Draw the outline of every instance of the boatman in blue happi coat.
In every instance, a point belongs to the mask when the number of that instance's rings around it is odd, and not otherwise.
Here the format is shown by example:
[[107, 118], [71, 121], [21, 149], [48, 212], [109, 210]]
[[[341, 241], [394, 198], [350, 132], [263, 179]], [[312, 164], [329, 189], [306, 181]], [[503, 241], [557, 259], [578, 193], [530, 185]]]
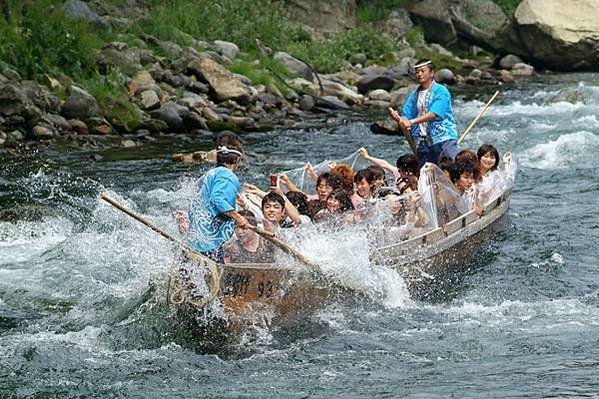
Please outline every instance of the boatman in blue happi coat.
[[189, 231], [188, 240], [192, 248], [218, 263], [224, 263], [223, 246], [233, 235], [235, 227], [248, 228], [250, 223], [236, 211], [236, 199], [241, 187], [239, 179], [234, 172], [238, 169], [242, 156], [242, 149], [222, 146], [217, 148], [216, 154], [217, 158], [217, 166], [204, 174], [197, 182], [196, 192], [189, 209]]
[[458, 136], [451, 101], [451, 94], [447, 88], [434, 80], [435, 68], [431, 60], [419, 60], [415, 66], [415, 75], [420, 85], [415, 91], [411, 92], [404, 105], [401, 116], [396, 110], [391, 110], [391, 117], [399, 124], [402, 129], [406, 129], [412, 136], [417, 144], [417, 153], [420, 165], [429, 162], [437, 164], [440, 158], [445, 157], [454, 159], [458, 151], [457, 146]]

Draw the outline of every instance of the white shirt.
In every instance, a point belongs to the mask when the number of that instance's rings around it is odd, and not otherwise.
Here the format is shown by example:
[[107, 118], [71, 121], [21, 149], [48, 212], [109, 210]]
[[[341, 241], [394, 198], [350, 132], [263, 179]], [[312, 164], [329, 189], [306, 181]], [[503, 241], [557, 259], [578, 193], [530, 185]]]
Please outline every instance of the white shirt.
[[[418, 117], [424, 116], [427, 112], [426, 106], [427, 106], [426, 102], [428, 94], [430, 88], [425, 90], [420, 90], [418, 94], [417, 104], [418, 112]], [[420, 136], [425, 137], [427, 136], [427, 122], [418, 124], [420, 128]]]

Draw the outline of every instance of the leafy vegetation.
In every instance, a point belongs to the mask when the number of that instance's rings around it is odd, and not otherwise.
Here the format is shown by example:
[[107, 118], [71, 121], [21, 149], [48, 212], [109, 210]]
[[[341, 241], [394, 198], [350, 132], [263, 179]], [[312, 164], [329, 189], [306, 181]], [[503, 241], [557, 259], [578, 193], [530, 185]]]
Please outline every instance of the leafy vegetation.
[[358, 24], [371, 23], [380, 21], [386, 18], [392, 10], [404, 6], [409, 0], [358, 0], [357, 3], [358, 7], [357, 12], [357, 20]]
[[513, 15], [515, 11], [519, 5], [522, 1], [523, 0], [492, 0], [501, 7], [505, 13], [509, 16]]
[[67, 19], [62, 7], [62, 2], [54, 0], [40, 0], [26, 3], [13, 0], [5, 3], [5, 14], [0, 16], [0, 58], [6, 64], [16, 69], [24, 78], [33, 79], [40, 78], [43, 74], [60, 72], [71, 76], [80, 75], [89, 76], [96, 71], [94, 52], [108, 39], [109, 34], [96, 31], [91, 25], [83, 21], [75, 21]]

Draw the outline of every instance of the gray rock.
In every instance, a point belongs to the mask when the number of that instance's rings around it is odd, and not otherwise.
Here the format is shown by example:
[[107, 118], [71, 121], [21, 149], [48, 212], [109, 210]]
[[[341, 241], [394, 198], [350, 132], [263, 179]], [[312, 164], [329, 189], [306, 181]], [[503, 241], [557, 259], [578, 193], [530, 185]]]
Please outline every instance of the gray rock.
[[403, 106], [409, 95], [410, 91], [414, 89], [416, 85], [408, 87], [403, 87], [390, 93], [390, 107], [395, 109], [399, 109]]
[[309, 111], [315, 106], [315, 102], [313, 97], [309, 95], [303, 95], [299, 102], [299, 106], [301, 110], [305, 111]]
[[482, 71], [480, 78], [481, 80], [490, 81], [494, 81], [496, 80], [494, 76], [488, 71]]
[[37, 125], [39, 126], [35, 126], [32, 130], [32, 136], [38, 139], [48, 139], [52, 138], [55, 134], [55, 133], [50, 127], [42, 125]]
[[357, 53], [352, 56], [349, 61], [354, 65], [359, 64], [363, 65], [366, 61], [368, 59], [366, 54], [362, 53]]
[[385, 90], [381, 89], [377, 89], [368, 93], [368, 98], [372, 101], [378, 101], [389, 102], [390, 100], [390, 93]]
[[142, 109], [147, 110], [153, 110], [160, 107], [160, 99], [155, 91], [151, 90], [148, 90], [141, 93], [140, 100], [141, 105]]
[[[185, 129], [182, 116], [189, 112], [189, 110], [174, 103], [170, 102], [165, 104], [158, 109], [151, 112], [151, 116], [156, 119], [164, 121], [168, 125], [168, 129], [172, 131], [181, 131]], [[186, 113], [182, 112], [182, 108], [187, 111]]]
[[509, 70], [513, 69], [515, 65], [523, 62], [521, 58], [516, 55], [510, 54], [509, 54], [505, 56], [499, 61], [499, 65], [502, 69]]
[[98, 112], [98, 106], [94, 97], [81, 88], [74, 85], [71, 85], [68, 90], [68, 96], [61, 113], [68, 119], [80, 119], [84, 120], [91, 117]]
[[32, 105], [24, 93], [17, 85], [11, 83], [0, 85], [0, 115], [8, 116], [25, 114]]
[[358, 91], [360, 94], [364, 94], [372, 90], [381, 89], [389, 91], [393, 88], [396, 83], [396, 80], [388, 76], [384, 75], [366, 75], [361, 77], [357, 85], [358, 87]]
[[412, 30], [414, 25], [411, 19], [407, 10], [400, 8], [392, 11], [387, 18], [384, 23], [384, 28], [388, 35], [396, 41], [400, 41], [407, 36], [408, 33]]
[[2, 69], [2, 74], [10, 81], [16, 82], [20, 82], [22, 79], [20, 75], [16, 70], [9, 68], [6, 68]]
[[480, 69], [476, 69], [476, 68], [472, 70], [469, 75], [470, 78], [479, 79], [480, 79], [482, 75], [482, 71]]
[[282, 104], [283, 100], [282, 98], [273, 94], [265, 92], [257, 94], [257, 100], [261, 102], [266, 105], [270, 105], [270, 106], [279, 108]]
[[133, 50], [120, 50], [110, 46], [108, 46], [100, 51], [97, 57], [97, 62], [102, 68], [116, 67], [131, 75], [142, 68], [139, 53]]
[[238, 46], [234, 43], [229, 42], [225, 41], [215, 40], [213, 43], [215, 48], [221, 55], [225, 56], [231, 60], [234, 60], [240, 54], [240, 50]]
[[69, 122], [63, 117], [59, 115], [53, 114], [45, 114], [42, 119], [46, 121], [54, 127], [55, 127], [57, 131], [62, 132], [66, 132], [71, 130], [71, 126]]
[[454, 73], [450, 70], [446, 68], [443, 68], [435, 72], [435, 80], [440, 83], [449, 84], [450, 84], [454, 83], [455, 79]]
[[216, 101], [222, 101], [233, 100], [240, 104], [245, 105], [250, 103], [252, 98], [250, 91], [242, 82], [221, 65], [209, 58], [201, 58], [194, 61], [189, 65], [188, 69], [194, 73], [199, 79], [207, 83], [212, 88]]
[[431, 42], [430, 47], [435, 53], [449, 57], [454, 57], [454, 54], [440, 45], [436, 43], [432, 43]]
[[132, 140], [125, 140], [122, 142], [122, 146], [125, 148], [129, 148], [137, 146], [137, 144]]
[[428, 0], [413, 3], [413, 7], [408, 8], [412, 17], [422, 28], [424, 34], [424, 38], [429, 42], [435, 42], [444, 45], [450, 45], [457, 42], [457, 34], [452, 22], [451, 17], [448, 11], [448, 7], [445, 0]]
[[67, 16], [73, 19], [80, 19], [85, 20], [91, 23], [98, 28], [106, 30], [109, 30], [111, 26], [107, 20], [99, 15], [92, 11], [84, 1], [76, 0], [67, 0], [64, 5], [64, 9]]
[[356, 28], [356, 13], [357, 7], [356, 0], [331, 0], [325, 1], [321, 0], [317, 1], [313, 0], [293, 0], [281, 2], [285, 8], [287, 17], [306, 26], [309, 30], [316, 38], [327, 37], [331, 37], [337, 34]]
[[332, 96], [324, 96], [318, 101], [318, 105], [325, 108], [338, 109], [349, 109], [348, 105], [336, 97]]
[[529, 77], [534, 75], [535, 73], [534, 67], [530, 65], [523, 63], [518, 63], [513, 66], [512, 71], [511, 69], [512, 76], [517, 77]]
[[183, 121], [185, 128], [189, 131], [199, 129], [207, 130], [208, 128], [207, 124], [205, 119], [201, 117], [198, 113], [194, 112], [189, 112], [183, 117]]
[[71, 130], [81, 135], [85, 135], [89, 134], [89, 130], [87, 124], [79, 120], [75, 119], [72, 119], [68, 121], [68, 122], [70, 126], [70, 130]]
[[14, 130], [14, 131], [7, 133], [7, 141], [10, 142], [19, 142], [24, 140], [25, 136], [22, 132], [18, 130]]
[[306, 64], [292, 56], [284, 52], [277, 52], [274, 56], [275, 61], [276, 61], [283, 65], [286, 69], [300, 77], [312, 82], [316, 78], [311, 70]]

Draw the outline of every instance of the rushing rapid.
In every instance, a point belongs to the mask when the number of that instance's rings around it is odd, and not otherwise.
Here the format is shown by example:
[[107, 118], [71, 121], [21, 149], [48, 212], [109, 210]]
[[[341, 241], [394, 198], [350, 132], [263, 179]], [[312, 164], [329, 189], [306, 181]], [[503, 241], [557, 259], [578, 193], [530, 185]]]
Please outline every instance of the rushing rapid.
[[[471, 149], [487, 142], [518, 157], [520, 168], [510, 206], [507, 227], [467, 265], [469, 270], [435, 303], [411, 299], [400, 276], [390, 268], [369, 265], [367, 241], [350, 230], [304, 242], [301, 249], [344, 284], [362, 293], [358, 297], [330, 304], [292, 326], [281, 328], [269, 325], [268, 317], [257, 317], [254, 327], [234, 339], [218, 342], [199, 342], [175, 322], [165, 300], [166, 278], [177, 248], [140, 224], [99, 201], [98, 194], [104, 191], [172, 234], [178, 235], [171, 211], [185, 208], [195, 179], [207, 166], [178, 164], [170, 161], [170, 152], [206, 149], [212, 145], [210, 137], [168, 138], [124, 150], [42, 150], [22, 156], [0, 158], [0, 397], [163, 397], [167, 396], [264, 397], [537, 397], [594, 396], [599, 388], [595, 378], [599, 319], [598, 255], [599, 223], [596, 210], [599, 187], [596, 171], [599, 165], [599, 77], [595, 75], [568, 75], [503, 92], [465, 143]], [[364, 146], [375, 156], [391, 160], [410, 150], [400, 137], [371, 135], [364, 119], [343, 116], [349, 120], [337, 126], [245, 134], [247, 149], [259, 155], [245, 160], [240, 180], [266, 187], [270, 171], [299, 168], [307, 161], [342, 158]], [[487, 100], [484, 95], [474, 100], [459, 96], [454, 106], [462, 132]]]

